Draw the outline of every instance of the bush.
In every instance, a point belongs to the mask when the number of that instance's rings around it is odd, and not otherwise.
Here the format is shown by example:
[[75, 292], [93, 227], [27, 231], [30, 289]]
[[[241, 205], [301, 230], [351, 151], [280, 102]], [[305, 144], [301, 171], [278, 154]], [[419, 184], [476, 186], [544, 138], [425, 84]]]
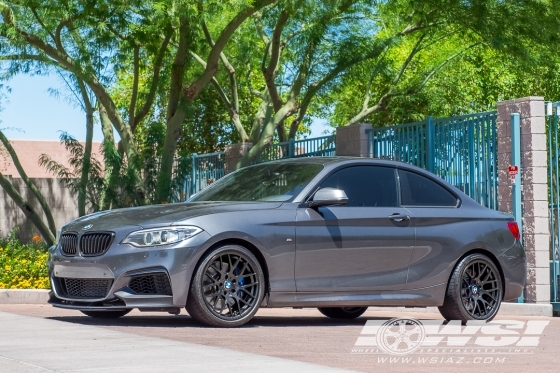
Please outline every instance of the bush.
[[5, 238], [0, 238], [0, 289], [28, 289], [32, 288], [45, 289], [51, 288], [48, 277], [47, 265], [48, 253], [46, 245], [39, 236], [34, 236], [32, 242], [28, 244], [23, 244], [19, 242], [15, 236], [15, 231]]

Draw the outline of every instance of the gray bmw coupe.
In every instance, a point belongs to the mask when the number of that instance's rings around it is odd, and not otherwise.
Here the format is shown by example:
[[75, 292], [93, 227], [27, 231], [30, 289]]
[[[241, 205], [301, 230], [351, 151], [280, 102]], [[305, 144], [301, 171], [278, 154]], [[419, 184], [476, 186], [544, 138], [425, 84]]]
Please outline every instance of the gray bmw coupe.
[[179, 313], [184, 306], [193, 319], [214, 327], [236, 327], [248, 322], [261, 307], [317, 307], [325, 316], [342, 319], [358, 318], [370, 306], [403, 306], [416, 307], [437, 306], [446, 320], [489, 320], [495, 316], [502, 301], [517, 299], [522, 293], [526, 276], [526, 256], [519, 239], [519, 230], [511, 215], [483, 207], [454, 187], [429, 172], [403, 163], [359, 158], [318, 157], [271, 162], [241, 169], [221, 179], [191, 198], [188, 202], [99, 212], [74, 220], [63, 227], [55, 245], [51, 247], [48, 265], [51, 284], [50, 302], [53, 306], [78, 310], [91, 317], [112, 318], [124, 316], [133, 309]]

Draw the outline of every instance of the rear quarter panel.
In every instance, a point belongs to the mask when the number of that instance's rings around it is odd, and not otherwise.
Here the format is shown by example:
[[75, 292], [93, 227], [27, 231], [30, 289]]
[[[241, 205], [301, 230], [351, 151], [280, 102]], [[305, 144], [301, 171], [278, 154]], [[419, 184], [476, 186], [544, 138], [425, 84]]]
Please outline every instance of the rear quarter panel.
[[[524, 280], [524, 267], [525, 255], [521, 246], [514, 238], [507, 228], [507, 221], [512, 219], [509, 215], [490, 210], [478, 205], [467, 205], [456, 208], [409, 208], [413, 217], [416, 229], [416, 245], [410, 263], [406, 289], [416, 289], [448, 282], [451, 274], [459, 259], [471, 251], [477, 251], [484, 252], [498, 261], [506, 287], [506, 297], [510, 287]], [[510, 260], [503, 256], [507, 253], [511, 256]]]

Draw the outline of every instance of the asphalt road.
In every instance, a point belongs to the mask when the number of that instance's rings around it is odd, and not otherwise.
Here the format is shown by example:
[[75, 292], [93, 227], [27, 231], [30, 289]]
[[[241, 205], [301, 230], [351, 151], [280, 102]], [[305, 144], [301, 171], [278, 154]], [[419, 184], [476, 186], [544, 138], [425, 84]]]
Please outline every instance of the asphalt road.
[[[350, 321], [336, 321], [323, 317], [317, 310], [264, 309], [245, 327], [234, 329], [218, 329], [203, 327], [192, 320], [184, 311], [178, 316], [156, 313], [141, 313], [136, 311], [118, 320], [98, 320], [83, 316], [79, 312], [56, 309], [46, 305], [0, 305], [0, 373], [68, 372], [213, 372], [217, 371], [286, 372], [343, 371], [382, 372], [509, 372], [560, 372], [560, 319], [543, 317], [507, 317], [498, 317], [494, 326], [478, 327], [443, 325], [439, 313], [395, 313], [367, 311], [361, 318]], [[389, 354], [386, 349], [370, 346], [381, 341], [376, 335], [381, 335], [380, 325], [394, 317], [420, 318], [427, 337], [416, 350]]]

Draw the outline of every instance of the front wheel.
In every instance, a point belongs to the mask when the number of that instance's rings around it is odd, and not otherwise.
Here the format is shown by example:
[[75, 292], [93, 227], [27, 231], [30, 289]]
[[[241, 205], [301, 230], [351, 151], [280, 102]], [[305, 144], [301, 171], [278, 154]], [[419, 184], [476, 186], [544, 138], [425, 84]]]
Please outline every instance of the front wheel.
[[86, 315], [93, 318], [104, 319], [114, 319], [122, 317], [131, 312], [131, 309], [127, 309], [125, 310], [103, 311], [88, 311], [82, 310], [81, 312]]
[[319, 312], [326, 316], [330, 318], [340, 319], [344, 319], [348, 320], [357, 318], [361, 316], [367, 309], [367, 307], [324, 307], [318, 308]]
[[503, 288], [501, 276], [495, 264], [486, 256], [482, 254], [472, 254], [461, 260], [454, 270], [450, 279], [445, 297], [443, 306], [439, 307], [439, 311], [446, 320], [460, 320], [464, 322], [471, 320], [490, 320], [495, 317], [500, 307], [503, 294]]
[[190, 288], [186, 306], [187, 311], [192, 318], [206, 325], [216, 327], [236, 327], [245, 324], [256, 314], [263, 299], [265, 290], [265, 278], [259, 262], [249, 250], [241, 246], [235, 245], [226, 245], [211, 252], [203, 259], [196, 270]]

